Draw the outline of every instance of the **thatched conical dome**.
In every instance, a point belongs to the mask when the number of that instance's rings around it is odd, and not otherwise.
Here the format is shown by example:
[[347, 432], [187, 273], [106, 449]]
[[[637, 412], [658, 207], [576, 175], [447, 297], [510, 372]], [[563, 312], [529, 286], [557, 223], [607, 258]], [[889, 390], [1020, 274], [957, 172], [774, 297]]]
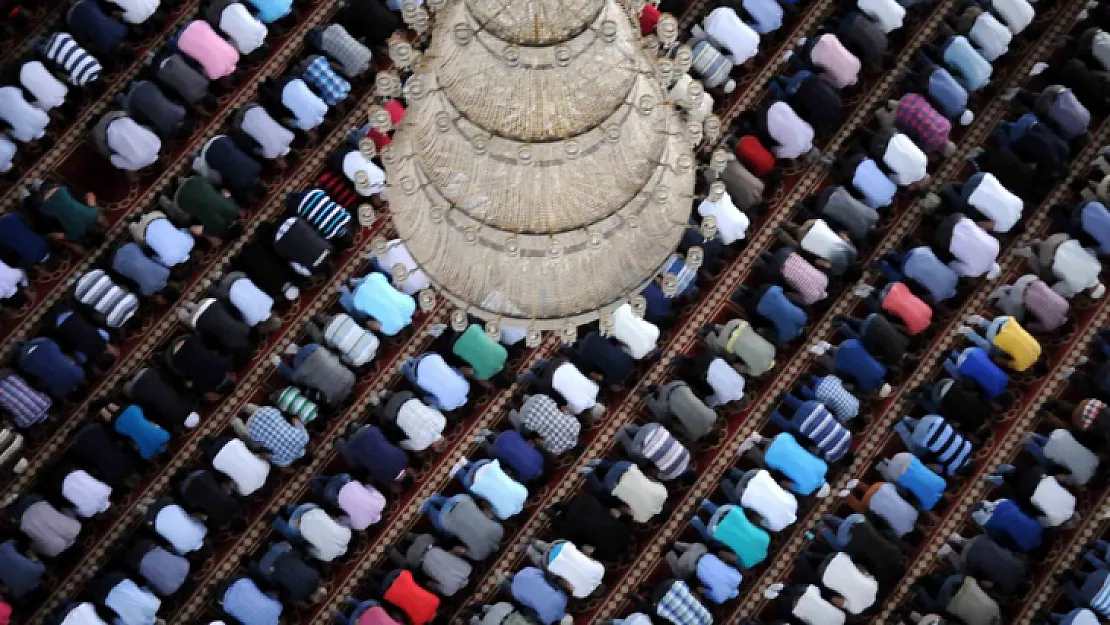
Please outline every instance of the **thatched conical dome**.
[[687, 222], [695, 171], [685, 122], [669, 103], [631, 17], [613, 0], [452, 0], [435, 15], [431, 42], [421, 67], [407, 85], [409, 109], [391, 147], [382, 154], [389, 177], [391, 213], [398, 232], [417, 263], [441, 293], [471, 313], [509, 325], [555, 329], [596, 319], [599, 311], [623, 302], [654, 276], [678, 244]]

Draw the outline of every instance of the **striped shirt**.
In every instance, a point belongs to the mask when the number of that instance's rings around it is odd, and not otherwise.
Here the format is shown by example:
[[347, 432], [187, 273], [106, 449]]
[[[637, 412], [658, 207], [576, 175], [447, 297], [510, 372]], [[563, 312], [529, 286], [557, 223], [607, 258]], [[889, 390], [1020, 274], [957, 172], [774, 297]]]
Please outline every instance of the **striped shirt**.
[[[835, 462], [844, 456], [849, 450], [851, 443], [851, 433], [839, 423], [823, 404], [815, 402], [813, 408], [798, 425], [798, 431], [816, 445], [822, 458], [829, 462]], [[795, 418], [797, 424], [797, 414]]]
[[81, 276], [77, 281], [75, 291], [75, 296], [78, 301], [104, 316], [106, 325], [111, 328], [119, 328], [136, 314], [139, 306], [139, 300], [134, 294], [116, 285], [106, 273], [99, 269], [94, 269]]
[[782, 269], [783, 280], [800, 295], [804, 305], [811, 305], [827, 297], [828, 277], [799, 255], [795, 253], [790, 255], [784, 263]]
[[927, 451], [938, 462], [943, 465], [946, 476], [951, 476], [955, 474], [967, 464], [972, 451], [972, 445], [939, 415], [927, 415], [916, 422], [913, 428], [912, 439], [913, 444], [919, 448], [915, 451]]
[[297, 214], [311, 224], [320, 234], [324, 238], [328, 240], [345, 235], [348, 225], [351, 220], [351, 213], [332, 200], [324, 191], [317, 189], [312, 189], [301, 196], [297, 210]]
[[359, 195], [356, 191], [351, 183], [344, 177], [329, 171], [324, 171], [317, 179], [315, 183], [316, 187], [322, 190], [339, 205], [349, 209], [359, 200]]
[[679, 477], [687, 470], [690, 460], [690, 453], [684, 445], [673, 437], [665, 427], [657, 427], [648, 434], [643, 446], [643, 454], [657, 467], [660, 479], [665, 481]]
[[319, 46], [322, 51], [337, 62], [342, 73], [349, 77], [357, 76], [366, 72], [370, 67], [372, 56], [371, 50], [355, 39], [340, 24], [331, 24], [320, 33]]
[[333, 317], [324, 330], [325, 339], [328, 345], [339, 353], [344, 362], [354, 367], [360, 367], [374, 358], [379, 345], [379, 341], [376, 336], [362, 327], [348, 315], [340, 312]]
[[103, 68], [98, 60], [78, 44], [69, 33], [59, 32], [49, 36], [42, 48], [43, 54], [51, 61], [57, 64], [68, 73], [70, 83], [76, 86], [83, 86], [98, 79], [103, 72]]
[[275, 402], [277, 408], [295, 418], [300, 419], [303, 423], [307, 424], [313, 421], [318, 415], [319, 411], [318, 406], [303, 395], [298, 387], [294, 386], [289, 386], [282, 390], [277, 396]]
[[[1090, 608], [1104, 617], [1110, 617], [1110, 573], [1104, 573], [1101, 587], [1090, 600], [1089, 605]], [[1096, 571], [1092, 576], [1100, 573]]]
[[17, 428], [28, 428], [46, 420], [52, 402], [50, 397], [38, 391], [32, 387], [21, 377], [13, 372], [0, 380], [0, 407], [11, 416]]

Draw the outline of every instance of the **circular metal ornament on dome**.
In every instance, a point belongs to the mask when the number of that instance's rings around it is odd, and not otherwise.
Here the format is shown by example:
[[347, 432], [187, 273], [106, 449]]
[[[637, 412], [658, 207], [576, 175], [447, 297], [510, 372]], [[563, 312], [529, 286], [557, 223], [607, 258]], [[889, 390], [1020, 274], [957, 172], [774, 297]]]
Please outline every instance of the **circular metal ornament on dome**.
[[690, 124], [668, 100], [653, 57], [643, 48], [636, 20], [615, 0], [447, 0], [433, 13], [430, 43], [406, 88], [409, 107], [384, 158], [388, 177], [390, 213], [399, 237], [437, 292], [461, 310], [490, 322], [486, 327], [555, 331], [567, 338], [571, 328], [593, 321], [633, 297], [662, 270], [680, 241], [688, 223], [695, 177]]

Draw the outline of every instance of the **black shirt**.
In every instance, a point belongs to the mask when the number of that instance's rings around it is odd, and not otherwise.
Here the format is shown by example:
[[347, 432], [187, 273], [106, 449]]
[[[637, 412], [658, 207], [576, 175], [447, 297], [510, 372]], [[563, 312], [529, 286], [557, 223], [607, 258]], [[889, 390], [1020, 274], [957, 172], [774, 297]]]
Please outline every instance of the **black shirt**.
[[212, 471], [205, 469], [192, 471], [182, 479], [178, 486], [178, 491], [186, 507], [199, 512], [205, 515], [207, 524], [213, 527], [223, 527], [239, 516], [242, 510], [239, 501], [224, 489]]
[[613, 516], [609, 509], [594, 496], [589, 494], [582, 494], [568, 503], [555, 504], [550, 510], [552, 526], [555, 534], [580, 546], [590, 545], [595, 548], [593, 556], [602, 561], [613, 561], [627, 553], [632, 542], [632, 528], [628, 523]]
[[129, 475], [136, 473], [136, 468], [131, 458], [113, 438], [105, 426], [100, 423], [90, 423], [81, 427], [74, 435], [69, 450], [77, 457], [85, 461], [95, 475], [105, 483], [115, 489], [121, 488]]
[[618, 345], [613, 341], [602, 336], [596, 331], [585, 336], [575, 344], [573, 358], [575, 366], [588, 375], [594, 373], [600, 374], [604, 385], [609, 386], [623, 384], [630, 376], [635, 363], [634, 359]]

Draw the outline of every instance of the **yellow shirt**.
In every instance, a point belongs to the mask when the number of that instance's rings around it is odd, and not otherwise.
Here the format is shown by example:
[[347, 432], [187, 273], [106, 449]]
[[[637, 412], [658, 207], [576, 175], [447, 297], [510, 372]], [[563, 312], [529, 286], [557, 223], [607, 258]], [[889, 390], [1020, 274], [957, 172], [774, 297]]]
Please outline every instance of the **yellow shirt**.
[[994, 345], [1003, 351], [1011, 358], [1010, 366], [1014, 371], [1023, 372], [1030, 368], [1039, 358], [1041, 354], [1041, 347], [1036, 339], [1029, 334], [1017, 321], [1011, 318], [1002, 327], [993, 340]]

